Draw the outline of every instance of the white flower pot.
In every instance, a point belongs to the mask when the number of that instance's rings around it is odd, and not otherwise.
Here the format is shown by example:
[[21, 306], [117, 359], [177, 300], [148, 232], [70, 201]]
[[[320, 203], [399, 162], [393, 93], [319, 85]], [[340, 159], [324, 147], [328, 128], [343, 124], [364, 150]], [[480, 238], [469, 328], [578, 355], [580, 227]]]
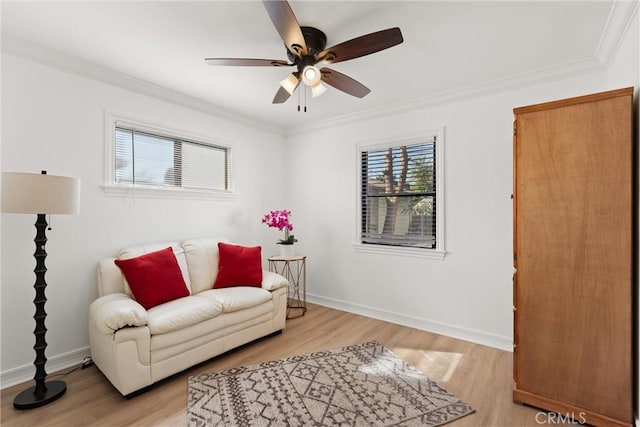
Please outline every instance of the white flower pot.
[[290, 258], [294, 256], [295, 254], [295, 245], [293, 244], [280, 244], [280, 256], [284, 258]]

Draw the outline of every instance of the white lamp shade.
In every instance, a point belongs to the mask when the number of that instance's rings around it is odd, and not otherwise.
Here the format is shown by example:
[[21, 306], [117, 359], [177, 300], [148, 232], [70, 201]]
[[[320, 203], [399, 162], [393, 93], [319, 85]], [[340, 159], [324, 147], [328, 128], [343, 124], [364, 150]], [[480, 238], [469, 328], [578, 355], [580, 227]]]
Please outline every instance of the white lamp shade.
[[322, 95], [326, 90], [327, 92], [327, 86], [321, 82], [315, 85], [316, 86], [311, 87], [312, 97], [315, 98], [318, 96]]
[[310, 87], [317, 85], [320, 81], [322, 76], [320, 71], [314, 66], [308, 65], [304, 67], [302, 74], [302, 79], [305, 84]]
[[292, 95], [299, 83], [299, 79], [292, 73], [280, 82], [280, 85], [290, 94], [288, 95]]
[[2, 172], [2, 204], [1, 209], [3, 213], [68, 214], [75, 214], [79, 213], [80, 195], [80, 180], [75, 178], [42, 174], [11, 172]]

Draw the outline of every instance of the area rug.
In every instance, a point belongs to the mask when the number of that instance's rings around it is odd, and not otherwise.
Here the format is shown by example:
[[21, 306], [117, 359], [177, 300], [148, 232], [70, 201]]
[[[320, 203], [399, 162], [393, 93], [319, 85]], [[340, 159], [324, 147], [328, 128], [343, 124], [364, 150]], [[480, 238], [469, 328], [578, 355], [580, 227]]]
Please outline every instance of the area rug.
[[439, 426], [474, 412], [469, 405], [448, 392], [376, 341], [343, 348], [312, 353], [214, 373], [190, 377], [188, 381], [188, 426], [429, 426]]

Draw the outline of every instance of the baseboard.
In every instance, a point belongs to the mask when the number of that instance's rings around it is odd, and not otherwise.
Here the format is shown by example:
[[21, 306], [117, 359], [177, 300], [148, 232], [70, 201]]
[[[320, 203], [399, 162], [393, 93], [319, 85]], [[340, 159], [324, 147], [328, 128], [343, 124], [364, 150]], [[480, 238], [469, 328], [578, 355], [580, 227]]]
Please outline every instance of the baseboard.
[[[62, 370], [78, 365], [83, 362], [84, 358], [90, 356], [90, 349], [89, 346], [49, 358], [46, 365], [46, 372], [50, 375]], [[33, 364], [29, 364], [0, 372], [0, 389], [6, 388], [32, 380], [35, 374], [35, 368]]]
[[363, 305], [343, 301], [335, 299], [307, 293], [307, 300], [312, 303], [352, 313], [422, 330], [495, 348], [511, 352], [513, 351], [512, 338], [493, 334], [427, 319], [415, 317]]

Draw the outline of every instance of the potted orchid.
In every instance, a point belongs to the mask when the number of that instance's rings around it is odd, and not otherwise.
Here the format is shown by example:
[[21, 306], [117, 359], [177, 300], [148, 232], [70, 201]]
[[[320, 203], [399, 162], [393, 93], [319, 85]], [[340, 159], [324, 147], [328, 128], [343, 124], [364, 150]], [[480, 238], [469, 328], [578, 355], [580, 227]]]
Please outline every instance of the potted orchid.
[[290, 232], [293, 231], [293, 226], [290, 221], [291, 212], [286, 210], [282, 210], [280, 211], [271, 211], [262, 218], [262, 223], [263, 223], [272, 228], [277, 228], [281, 231], [284, 231], [284, 239], [281, 239], [276, 243], [280, 245], [280, 256], [284, 258], [292, 258], [294, 255], [294, 243], [298, 241], [292, 233]]
[[286, 210], [282, 210], [280, 211], [271, 211], [262, 218], [262, 223], [263, 223], [272, 228], [278, 228], [278, 230], [283, 231], [284, 229], [284, 239], [280, 239], [276, 244], [287, 245], [292, 245], [298, 241], [293, 234], [289, 234], [293, 230], [293, 226], [290, 221], [291, 212]]

